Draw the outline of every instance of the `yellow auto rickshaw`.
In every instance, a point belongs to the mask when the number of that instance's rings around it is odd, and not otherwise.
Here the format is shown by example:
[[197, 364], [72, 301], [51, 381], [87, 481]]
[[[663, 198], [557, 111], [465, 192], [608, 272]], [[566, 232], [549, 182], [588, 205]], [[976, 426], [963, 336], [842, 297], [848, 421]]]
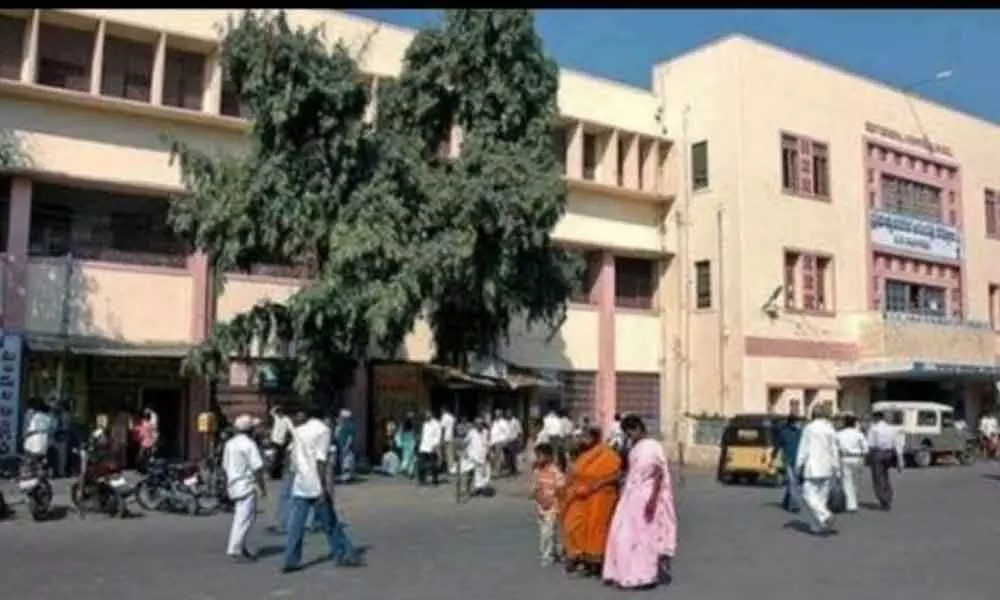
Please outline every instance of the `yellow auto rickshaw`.
[[778, 486], [783, 484], [784, 471], [780, 456], [773, 460], [778, 429], [786, 422], [788, 416], [769, 414], [739, 414], [730, 418], [722, 435], [717, 478], [723, 484], [742, 483], [756, 484], [763, 483]]

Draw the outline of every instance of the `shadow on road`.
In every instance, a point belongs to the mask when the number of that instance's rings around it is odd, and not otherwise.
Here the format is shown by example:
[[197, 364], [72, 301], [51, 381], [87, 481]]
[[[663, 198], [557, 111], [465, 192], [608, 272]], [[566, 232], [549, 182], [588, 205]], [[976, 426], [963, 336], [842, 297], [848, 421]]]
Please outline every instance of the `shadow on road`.
[[991, 480], [995, 482], [1000, 483], [1000, 475], [996, 474], [984, 474], [981, 476], [985, 479]]

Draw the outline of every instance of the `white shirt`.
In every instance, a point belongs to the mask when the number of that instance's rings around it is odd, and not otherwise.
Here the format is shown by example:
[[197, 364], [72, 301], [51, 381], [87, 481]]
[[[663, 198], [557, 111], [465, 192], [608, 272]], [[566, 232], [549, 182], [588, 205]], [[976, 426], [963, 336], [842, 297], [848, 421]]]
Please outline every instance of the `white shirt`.
[[25, 429], [24, 442], [24, 448], [25, 452], [36, 454], [44, 456], [47, 452], [49, 447], [51, 434], [55, 425], [54, 421], [48, 414], [41, 411], [31, 411], [27, 420], [27, 425]]
[[499, 445], [507, 443], [510, 439], [510, 427], [508, 422], [505, 418], [501, 417], [495, 419], [492, 423], [489, 436], [490, 445]]
[[516, 441], [522, 437], [523, 433], [523, 429], [520, 421], [516, 418], [512, 417], [512, 418], [507, 419], [508, 427], [508, 437], [509, 441]]
[[833, 477], [839, 475], [840, 467], [840, 456], [836, 431], [829, 419], [817, 418], [808, 423], [803, 430], [800, 439], [796, 462], [796, 470], [800, 471], [804, 479], [821, 479]]
[[270, 435], [270, 441], [277, 446], [282, 446], [287, 440], [294, 425], [288, 417], [283, 415], [275, 416]]
[[542, 433], [547, 440], [560, 437], [563, 435], [562, 430], [562, 422], [559, 416], [553, 412], [549, 412], [543, 419], [543, 424]]
[[562, 437], [567, 437], [571, 436], [576, 428], [571, 419], [567, 417], [561, 417], [560, 420], [560, 428]]
[[979, 426], [979, 432], [984, 436], [988, 437], [996, 434], [998, 429], [998, 422], [996, 418], [991, 415], [985, 415], [980, 419]]
[[228, 494], [231, 499], [238, 500], [246, 497], [254, 492], [257, 472], [263, 468], [263, 461], [256, 443], [244, 433], [238, 433], [228, 440], [223, 448], [222, 465], [226, 475]]
[[471, 427], [467, 433], [465, 439], [465, 454], [468, 461], [475, 464], [486, 464], [488, 448], [486, 433], [480, 431], [475, 427]]
[[423, 423], [420, 437], [419, 448], [419, 453], [433, 453], [437, 451], [442, 442], [443, 433], [441, 423], [436, 419], [431, 418]]
[[620, 421], [616, 420], [609, 425], [605, 438], [606, 443], [617, 449], [621, 448], [623, 446], [624, 436]]
[[443, 440], [446, 444], [454, 441], [455, 417], [448, 411], [443, 411], [440, 421], [443, 436]]
[[294, 473], [292, 488], [292, 496], [304, 498], [319, 498], [323, 492], [321, 475], [318, 469], [317, 462], [327, 462], [331, 443], [331, 430], [324, 422], [318, 419], [309, 419], [307, 422], [293, 429], [293, 440], [290, 451]]
[[837, 437], [838, 447], [841, 454], [841, 458], [844, 464], [855, 465], [862, 464], [865, 456], [868, 452], [868, 445], [864, 434], [856, 427], [847, 427], [836, 433]]
[[883, 420], [875, 423], [869, 428], [867, 439], [868, 446], [872, 450], [890, 451], [895, 450], [899, 456], [901, 461], [905, 445], [905, 437], [899, 428], [889, 424]]

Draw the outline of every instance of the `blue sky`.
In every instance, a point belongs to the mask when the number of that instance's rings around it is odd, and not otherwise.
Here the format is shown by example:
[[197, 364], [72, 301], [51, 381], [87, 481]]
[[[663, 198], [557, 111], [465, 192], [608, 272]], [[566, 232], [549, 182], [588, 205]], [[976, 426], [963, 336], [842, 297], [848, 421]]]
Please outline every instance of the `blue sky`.
[[[916, 93], [1000, 124], [1000, 10], [539, 10], [536, 22], [550, 52], [564, 66], [649, 88], [651, 65], [729, 33], [742, 33], [768, 41], [834, 65], [901, 87], [925, 80], [946, 69], [953, 70], [953, 77], [921, 86]], [[353, 10], [357, 14], [403, 26], [420, 27], [439, 18], [436, 10]]]

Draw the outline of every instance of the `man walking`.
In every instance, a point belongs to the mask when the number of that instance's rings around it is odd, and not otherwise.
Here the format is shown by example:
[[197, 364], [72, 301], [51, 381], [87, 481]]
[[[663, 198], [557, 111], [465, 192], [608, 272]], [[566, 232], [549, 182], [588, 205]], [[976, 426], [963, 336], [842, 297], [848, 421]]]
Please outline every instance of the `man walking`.
[[789, 415], [786, 421], [778, 430], [776, 444], [771, 459], [773, 463], [780, 455], [785, 476], [785, 484], [781, 504], [783, 509], [790, 512], [799, 512], [802, 502], [802, 493], [798, 475], [796, 473], [797, 454], [802, 433], [801, 420], [797, 415]]
[[904, 438], [898, 429], [886, 422], [884, 413], [876, 412], [872, 414], [873, 423], [868, 432], [867, 442], [870, 453], [870, 466], [875, 496], [882, 509], [887, 511], [891, 509], [894, 494], [889, 471], [894, 465], [901, 473], [903, 468], [904, 452]]
[[306, 422], [292, 429], [293, 439], [289, 454], [294, 474], [291, 493], [287, 535], [282, 572], [289, 573], [300, 569], [305, 529], [309, 512], [314, 512], [315, 520], [328, 540], [331, 558], [340, 566], [359, 566], [363, 564], [360, 552], [353, 546], [337, 516], [333, 503], [333, 475], [328, 463], [332, 432], [322, 419], [322, 412], [314, 409]]
[[442, 433], [443, 457], [443, 469], [450, 474], [456, 473], [455, 438], [455, 431], [456, 421], [454, 415], [446, 408], [442, 408], [440, 422]]
[[256, 519], [258, 499], [266, 497], [266, 488], [263, 477], [264, 464], [257, 445], [248, 434], [253, 428], [253, 419], [245, 414], [236, 418], [234, 422], [235, 434], [226, 443], [223, 449], [222, 463], [226, 476], [228, 496], [234, 504], [233, 517], [227, 549], [228, 556], [236, 562], [252, 561], [256, 559], [256, 555], [248, 549], [246, 542], [249, 533]]
[[[281, 465], [277, 468], [281, 475], [281, 482], [274, 517], [274, 521], [267, 529], [273, 533], [282, 534], [286, 532], [293, 477], [289, 449], [295, 424], [285, 413], [281, 407], [277, 406], [271, 409], [272, 425], [270, 436], [270, 441], [276, 452], [275, 462]], [[297, 417], [298, 422], [305, 422], [305, 416], [300, 413]]]
[[497, 409], [494, 413], [494, 417], [490, 426], [489, 435], [490, 450], [491, 454], [493, 472], [499, 477], [503, 475], [506, 466], [507, 448], [509, 441], [510, 433], [508, 423], [501, 410]]
[[430, 472], [432, 484], [437, 487], [439, 480], [439, 460], [443, 435], [441, 423], [435, 417], [431, 410], [427, 410], [421, 431], [418, 454], [418, 484], [426, 485], [428, 472]]
[[845, 501], [844, 508], [847, 512], [856, 512], [858, 508], [857, 491], [857, 481], [864, 465], [864, 460], [868, 453], [868, 445], [864, 434], [859, 430], [857, 417], [847, 414], [844, 418], [844, 428], [837, 432], [838, 447], [841, 455], [842, 469], [842, 487]]
[[521, 452], [523, 440], [523, 428], [519, 420], [514, 414], [512, 410], [508, 409], [505, 412], [505, 418], [507, 425], [508, 440], [506, 446], [506, 457], [507, 467], [512, 475], [516, 476], [519, 472], [518, 458]]
[[803, 429], [796, 458], [796, 473], [803, 481], [803, 500], [810, 513], [811, 519], [811, 529], [814, 534], [834, 532], [834, 518], [828, 507], [829, 496], [834, 479], [840, 476], [840, 459], [835, 428], [829, 419], [830, 409], [827, 404], [816, 406], [813, 412], [813, 420]]

